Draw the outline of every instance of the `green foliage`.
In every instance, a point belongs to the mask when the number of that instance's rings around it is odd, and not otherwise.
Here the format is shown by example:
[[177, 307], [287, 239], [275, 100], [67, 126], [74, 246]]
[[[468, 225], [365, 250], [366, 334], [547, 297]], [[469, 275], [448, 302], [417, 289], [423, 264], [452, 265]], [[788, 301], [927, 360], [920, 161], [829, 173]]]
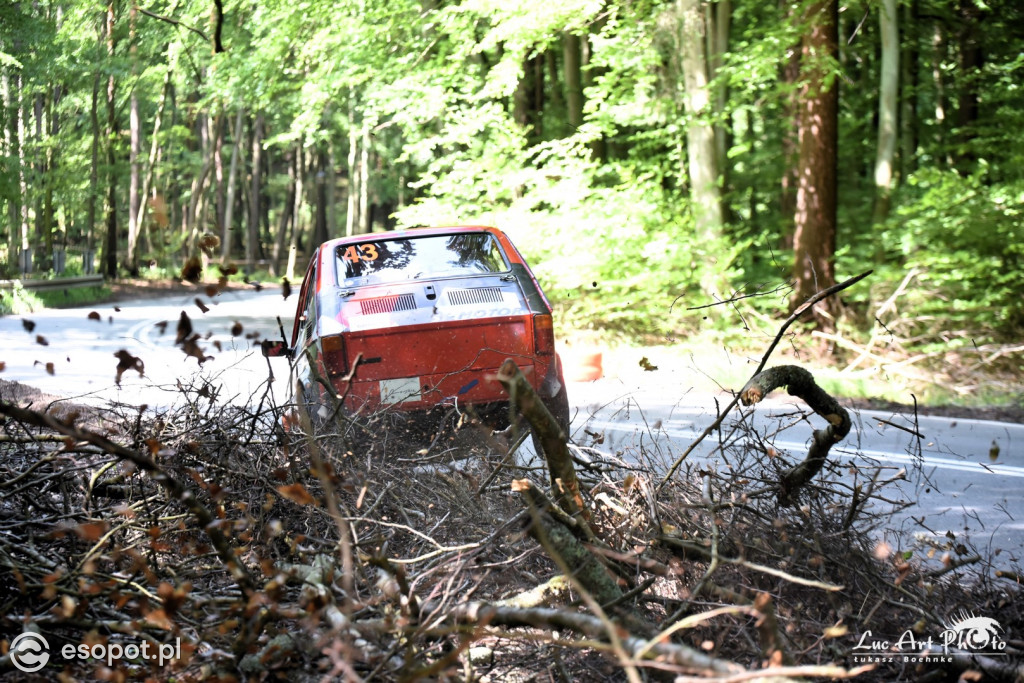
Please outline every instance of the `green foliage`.
[[[900, 302], [903, 316], [916, 321], [917, 332], [948, 332], [962, 328], [968, 330], [978, 343], [985, 339], [998, 339], [1024, 326], [1024, 307], [1020, 286], [1024, 278], [1024, 228], [1021, 221], [1024, 210], [1024, 180], [1018, 179], [1009, 183], [992, 183], [983, 164], [979, 172], [965, 178], [954, 171], [922, 170], [909, 178], [894, 216], [878, 231], [879, 245], [885, 250], [885, 262], [895, 269], [889, 276], [895, 283], [901, 271], [916, 270], [918, 284], [911, 288]], [[958, 343], [969, 343], [965, 337]]]
[[22, 315], [42, 309], [46, 306], [37, 294], [23, 288], [20, 282], [15, 281], [13, 288], [9, 290], [0, 290], [0, 315]]

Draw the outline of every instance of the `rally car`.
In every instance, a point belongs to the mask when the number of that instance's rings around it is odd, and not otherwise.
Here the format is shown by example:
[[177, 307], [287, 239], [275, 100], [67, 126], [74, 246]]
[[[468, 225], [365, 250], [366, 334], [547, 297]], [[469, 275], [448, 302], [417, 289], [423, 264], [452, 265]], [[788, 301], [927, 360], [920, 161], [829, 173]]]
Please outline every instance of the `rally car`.
[[508, 397], [494, 377], [502, 363], [511, 357], [568, 434], [569, 408], [560, 361], [556, 353], [551, 306], [527, 264], [505, 234], [494, 227], [460, 226], [367, 234], [331, 240], [316, 248], [302, 283], [290, 342], [264, 342], [264, 355], [291, 357], [293, 377], [312, 412], [322, 414], [339, 405], [351, 416], [381, 412], [424, 413], [439, 406], [473, 405], [480, 410], [507, 404]]

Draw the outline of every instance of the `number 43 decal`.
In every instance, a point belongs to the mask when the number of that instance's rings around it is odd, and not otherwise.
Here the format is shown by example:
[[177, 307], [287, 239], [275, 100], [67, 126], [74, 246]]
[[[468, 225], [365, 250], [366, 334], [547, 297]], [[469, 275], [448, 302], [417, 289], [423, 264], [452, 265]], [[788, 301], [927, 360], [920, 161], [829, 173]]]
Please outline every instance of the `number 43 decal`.
[[343, 257], [345, 261], [353, 262], [366, 261], [374, 261], [379, 258], [379, 254], [375, 244], [367, 243], [368, 244], [355, 245], [349, 246], [345, 251]]

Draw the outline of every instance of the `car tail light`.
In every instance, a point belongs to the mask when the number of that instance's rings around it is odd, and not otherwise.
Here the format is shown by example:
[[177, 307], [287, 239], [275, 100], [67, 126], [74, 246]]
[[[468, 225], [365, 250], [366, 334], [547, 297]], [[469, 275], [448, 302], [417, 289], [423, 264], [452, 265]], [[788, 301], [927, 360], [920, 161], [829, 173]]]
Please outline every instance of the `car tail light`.
[[552, 316], [544, 314], [538, 314], [533, 317], [534, 325], [534, 332], [535, 352], [539, 355], [552, 355], [555, 350], [555, 342]]
[[329, 376], [345, 375], [348, 370], [348, 365], [346, 357], [344, 340], [342, 335], [323, 336], [321, 340], [323, 355], [323, 362]]

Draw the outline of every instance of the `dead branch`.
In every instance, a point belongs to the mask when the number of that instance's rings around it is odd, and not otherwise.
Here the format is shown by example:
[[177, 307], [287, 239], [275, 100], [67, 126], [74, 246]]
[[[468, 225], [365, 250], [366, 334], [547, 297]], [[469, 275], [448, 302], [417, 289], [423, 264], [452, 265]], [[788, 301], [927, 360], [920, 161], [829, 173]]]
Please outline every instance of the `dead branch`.
[[569, 514], [584, 524], [587, 516], [573, 462], [567, 443], [567, 437], [515, 363], [509, 358], [503, 364], [496, 377], [509, 394], [511, 403], [519, 414], [523, 416], [537, 433], [550, 472], [552, 493], [556, 502]]
[[216, 517], [198, 501], [194, 493], [186, 488], [151, 458], [113, 442], [100, 435], [64, 422], [50, 415], [20, 408], [5, 401], [0, 401], [0, 412], [22, 422], [40, 427], [46, 427], [79, 441], [87, 442], [110, 454], [127, 460], [146, 472], [169, 493], [171, 497], [185, 505], [206, 533], [221, 559], [247, 597], [255, 593], [255, 586], [248, 572], [238, 559], [234, 546], [215, 523]]
[[787, 365], [774, 367], [759, 373], [750, 379], [739, 395], [744, 405], [752, 405], [758, 403], [769, 393], [777, 388], [788, 387], [789, 394], [800, 398], [819, 415], [825, 418], [830, 425], [823, 430], [813, 431], [812, 442], [804, 461], [785, 472], [781, 477], [779, 503], [785, 505], [792, 504], [797, 493], [821, 470], [832, 446], [842, 440], [851, 429], [851, 421], [848, 413], [836, 400], [817, 385], [812, 375], [806, 370], [797, 366]]

